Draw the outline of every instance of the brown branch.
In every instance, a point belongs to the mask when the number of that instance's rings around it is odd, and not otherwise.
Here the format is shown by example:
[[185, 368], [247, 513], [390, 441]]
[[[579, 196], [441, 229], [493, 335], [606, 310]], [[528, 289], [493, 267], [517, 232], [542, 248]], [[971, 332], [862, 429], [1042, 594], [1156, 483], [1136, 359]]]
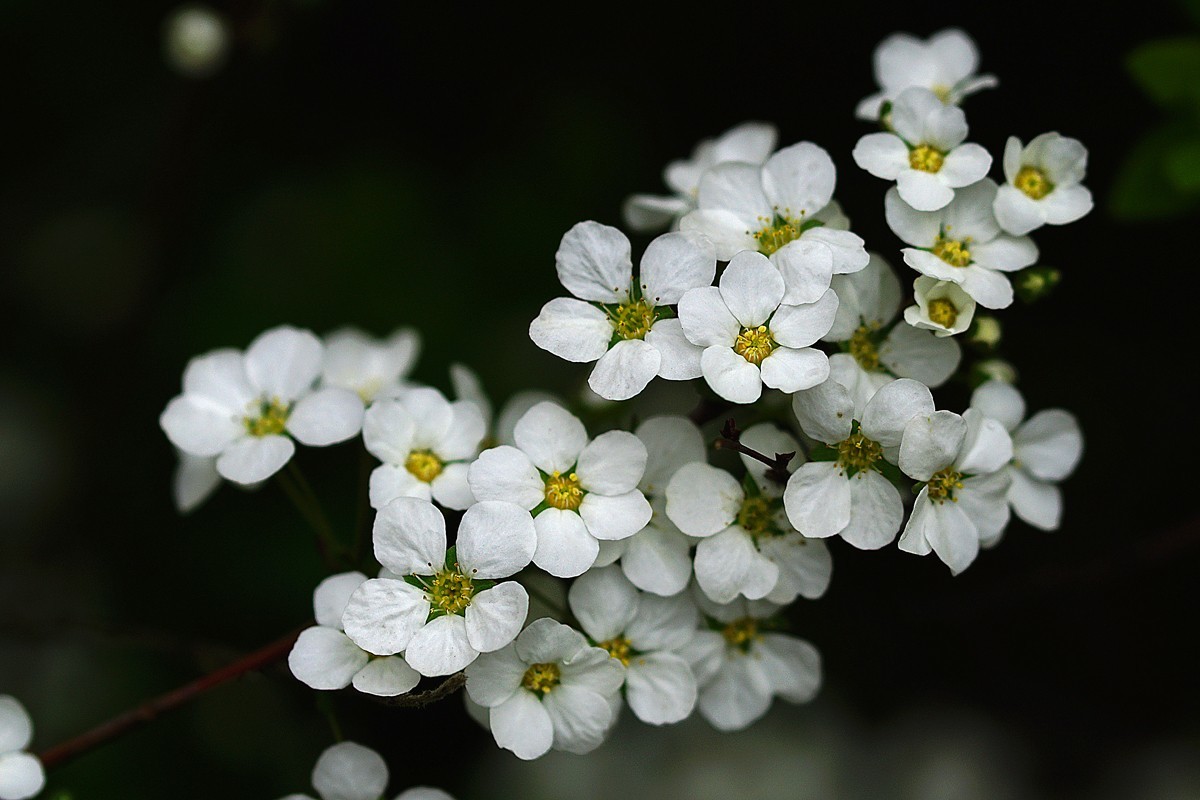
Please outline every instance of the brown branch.
[[236, 661], [183, 686], [159, 696], [96, 727], [74, 738], [43, 751], [38, 755], [45, 768], [50, 769], [69, 761], [156, 719], [161, 715], [183, 705], [210, 690], [250, 672], [261, 669], [285, 657], [291, 649], [301, 630], [297, 629], [283, 637]]
[[421, 708], [433, 704], [454, 694], [465, 686], [468, 678], [463, 671], [451, 675], [434, 688], [420, 692], [412, 692], [394, 697], [386, 698], [378, 698], [379, 702], [392, 707]]
[[795, 456], [796, 452], [784, 453], [776, 453], [773, 458], [740, 443], [741, 432], [737, 427], [733, 419], [728, 419], [722, 428], [721, 433], [722, 438], [715, 440], [713, 446], [717, 449], [724, 449], [733, 450], [756, 460], [764, 464], [769, 468], [766, 473], [767, 478], [779, 484], [786, 484], [791, 476], [787, 466]]

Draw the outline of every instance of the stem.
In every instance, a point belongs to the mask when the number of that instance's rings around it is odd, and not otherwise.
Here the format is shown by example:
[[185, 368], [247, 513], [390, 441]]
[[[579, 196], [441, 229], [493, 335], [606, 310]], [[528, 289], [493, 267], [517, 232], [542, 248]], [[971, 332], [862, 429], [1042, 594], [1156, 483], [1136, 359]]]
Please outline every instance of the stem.
[[298, 629], [231, 664], [230, 664], [183, 686], [159, 696], [76, 737], [46, 750], [38, 755], [45, 769], [54, 768], [156, 719], [163, 714], [181, 706], [210, 690], [250, 672], [263, 668], [285, 657], [289, 652], [302, 629]]
[[316, 535], [319, 554], [328, 568], [335, 571], [341, 568], [341, 548], [329, 524], [318, 506], [314, 506], [311, 488], [307, 494], [295, 477], [298, 473], [297, 469], [276, 473], [279, 485], [305, 521]]
[[740, 433], [733, 419], [728, 419], [722, 429], [722, 438], [716, 440], [713, 444], [714, 448], [733, 450], [756, 460], [769, 467], [766, 476], [775, 483], [786, 484], [790, 477], [788, 465], [795, 456], [796, 452], [786, 453], [776, 453], [773, 458], [740, 443]]
[[411, 692], [394, 697], [386, 698], [379, 698], [380, 702], [388, 706], [419, 708], [432, 704], [452, 695], [464, 687], [467, 681], [465, 673], [459, 672], [451, 675], [434, 688], [421, 692]]

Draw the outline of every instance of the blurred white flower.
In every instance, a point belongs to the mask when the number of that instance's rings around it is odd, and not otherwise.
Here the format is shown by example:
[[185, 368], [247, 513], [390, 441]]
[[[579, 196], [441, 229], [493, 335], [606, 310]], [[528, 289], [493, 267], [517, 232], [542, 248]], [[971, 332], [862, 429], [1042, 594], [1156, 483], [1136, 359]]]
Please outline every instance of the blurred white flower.
[[45, 785], [45, 775], [40, 759], [26, 751], [32, 739], [33, 729], [31, 718], [21, 703], [10, 695], [0, 695], [0, 800], [26, 800], [38, 794]]
[[167, 19], [164, 26], [164, 48], [168, 63], [177, 71], [189, 77], [199, 78], [214, 74], [225, 62], [231, 42], [230, 30], [226, 19], [208, 5], [190, 4], [176, 8]]
[[982, 89], [994, 87], [999, 83], [993, 75], [975, 75], [980, 57], [975, 44], [967, 34], [957, 29], [944, 29], [923, 41], [905, 33], [896, 33], [884, 40], [874, 51], [874, 74], [881, 91], [862, 100], [855, 111], [859, 119], [871, 121], [879, 120], [885, 103], [894, 101], [906, 88], [920, 87], [930, 91], [946, 104], [957, 105], [967, 96]]

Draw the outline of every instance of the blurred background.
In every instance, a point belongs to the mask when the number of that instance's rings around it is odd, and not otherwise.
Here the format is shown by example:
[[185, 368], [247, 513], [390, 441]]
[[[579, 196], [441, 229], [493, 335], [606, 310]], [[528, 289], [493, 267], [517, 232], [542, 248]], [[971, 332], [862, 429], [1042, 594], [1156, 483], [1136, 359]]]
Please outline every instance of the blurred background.
[[[379, 335], [412, 324], [425, 338], [415, 378], [447, 389], [450, 361], [472, 365], [496, 400], [530, 385], [574, 396], [587, 375], [530, 344], [526, 325], [558, 288], [552, 262], [561, 234], [583, 218], [618, 224], [625, 195], [663, 192], [662, 167], [746, 118], [777, 123], [783, 145], [808, 138], [828, 148], [839, 168], [838, 196], [869, 246], [899, 264], [899, 243], [882, 221], [884, 183], [854, 168], [849, 151], [868, 127], [853, 118], [854, 103], [874, 90], [870, 53], [893, 30], [925, 36], [953, 24], [969, 31], [1001, 85], [966, 101], [971, 137], [999, 157], [1006, 138], [1057, 130], [1087, 144], [1096, 211], [1073, 226], [1036, 232], [1045, 263], [1062, 269], [1063, 283], [1050, 300], [1005, 312], [1003, 355], [1016, 364], [1031, 410], [1062, 405], [1080, 416], [1087, 444], [1083, 465], [1067, 484], [1063, 529], [1046, 535], [1014, 521], [1003, 542], [956, 579], [935, 559], [833, 546], [836, 571], [827, 596], [794, 609], [795, 630], [822, 650], [828, 681], [812, 705], [781, 706], [748, 732], [720, 736], [697, 718], [674, 729], [650, 729], [627, 717], [607, 745], [587, 758], [555, 754], [530, 766], [497, 749], [455, 698], [425, 710], [383, 708], [349, 692], [319, 700], [281, 668], [250, 676], [51, 774], [47, 798], [264, 798], [305, 790], [335, 713], [346, 736], [383, 751], [393, 771], [392, 793], [419, 782], [444, 786], [458, 797], [942, 798], [1200, 798], [1200, 700], [1195, 661], [1200, 522], [1194, 496], [1197, 253], [1192, 248], [1200, 193], [1200, 5], [1147, 0], [1115, 19], [1050, 2], [858, 6], [849, 3], [720, 8], [606, 5], [535, 12], [510, 5], [337, 3], [330, 0], [213, 1], [220, 27], [192, 34], [220, 44], [216, 59], [167, 35], [177, 4], [8, 1], [0, 11], [0, 50], [8, 60], [0, 260], [0, 692], [20, 697], [36, 720], [35, 749], [43, 749], [257, 647], [307, 620], [322, 567], [300, 518], [273, 486], [253, 495], [224, 486], [199, 513], [181, 518], [169, 495], [174, 455], [156, 422], [191, 356], [219, 346], [243, 347], [261, 330], [285, 322], [325, 332], [350, 323]], [[350, 445], [298, 455], [338, 525], [353, 522], [358, 456]]]

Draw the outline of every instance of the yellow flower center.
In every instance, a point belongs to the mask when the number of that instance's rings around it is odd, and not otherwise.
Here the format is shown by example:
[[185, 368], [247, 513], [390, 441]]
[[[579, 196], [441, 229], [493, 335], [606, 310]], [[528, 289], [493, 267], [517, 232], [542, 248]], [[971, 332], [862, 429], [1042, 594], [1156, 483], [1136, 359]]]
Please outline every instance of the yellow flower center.
[[576, 473], [572, 472], [566, 475], [554, 471], [545, 481], [545, 500], [547, 504], [557, 509], [570, 510], [577, 510], [581, 504], [585, 493], [580, 485], [580, 481]]
[[942, 84], [938, 84], [929, 88], [943, 104], [947, 104], [953, 87]]
[[911, 149], [909, 157], [910, 167], [915, 170], [936, 173], [942, 168], [944, 160], [944, 153], [928, 145], [923, 144]]
[[427, 590], [429, 601], [432, 607], [439, 608], [449, 614], [461, 614], [470, 605], [474, 590], [471, 579], [456, 570], [446, 570], [436, 574], [427, 585]]
[[607, 312], [610, 323], [619, 337], [626, 340], [637, 339], [644, 339], [657, 318], [656, 310], [644, 300], [619, 305], [613, 310]]
[[759, 244], [759, 252], [769, 256], [777, 251], [787, 244], [800, 238], [803, 231], [802, 224], [787, 217], [776, 215], [773, 219], [759, 218], [763, 225], [762, 229], [752, 234]]
[[1014, 180], [1014, 186], [1031, 198], [1039, 201], [1054, 189], [1054, 185], [1042, 170], [1031, 166], [1023, 166], [1019, 171]]
[[873, 469], [875, 465], [883, 456], [883, 449], [881, 445], [858, 431], [838, 444], [838, 465], [848, 472], [853, 469], [856, 473]]
[[537, 663], [530, 666], [526, 671], [522, 679], [522, 686], [532, 692], [544, 695], [548, 693], [560, 683], [560, 667], [555, 663]]
[[444, 465], [441, 459], [428, 450], [421, 450], [410, 453], [405, 463], [405, 469], [419, 480], [428, 483], [432, 482], [443, 470]]
[[750, 617], [744, 617], [727, 624], [721, 631], [723, 637], [728, 645], [748, 652], [752, 643], [760, 637], [757, 619]]
[[971, 253], [969, 248], [970, 238], [962, 240], [947, 239], [943, 236], [939, 236], [932, 249], [933, 253], [947, 263], [956, 267], [967, 267], [971, 262]]
[[755, 328], [743, 328], [734, 345], [735, 352], [751, 363], [759, 366], [771, 353], [776, 346], [766, 325], [762, 325]]
[[958, 317], [958, 311], [955, 305], [949, 300], [945, 298], [936, 298], [929, 301], [927, 308], [927, 312], [930, 319], [934, 322], [946, 328], [952, 328]]
[[736, 517], [737, 524], [747, 532], [755, 536], [768, 532], [773, 520], [773, 516], [769, 500], [763, 497], [746, 497]]
[[954, 495], [956, 490], [963, 488], [962, 474], [949, 467], [933, 475], [927, 484], [927, 493], [930, 500], [940, 504], [948, 500], [958, 502]]
[[258, 417], [247, 416], [242, 419], [247, 431], [251, 436], [260, 437], [283, 434], [290, 409], [277, 398], [273, 398], [269, 401], [263, 401], [260, 405]]
[[632, 653], [632, 649], [630, 641], [626, 637], [622, 635], [599, 643], [598, 646], [607, 651], [611, 657], [620, 661], [623, 665], [628, 666]]
[[872, 338], [872, 329], [866, 325], [861, 325], [856, 330], [849, 341], [849, 352], [863, 370], [869, 372], [877, 371], [880, 366], [880, 358], [877, 347]]

